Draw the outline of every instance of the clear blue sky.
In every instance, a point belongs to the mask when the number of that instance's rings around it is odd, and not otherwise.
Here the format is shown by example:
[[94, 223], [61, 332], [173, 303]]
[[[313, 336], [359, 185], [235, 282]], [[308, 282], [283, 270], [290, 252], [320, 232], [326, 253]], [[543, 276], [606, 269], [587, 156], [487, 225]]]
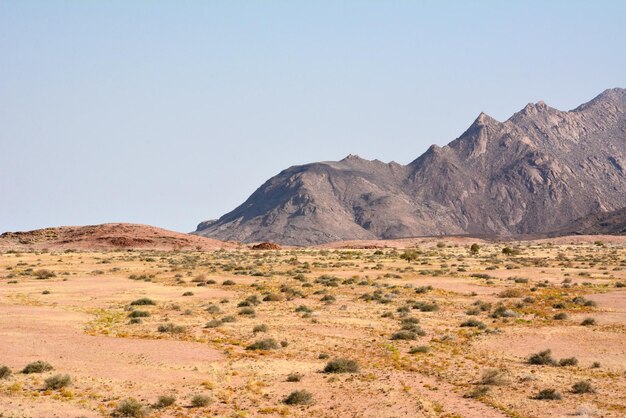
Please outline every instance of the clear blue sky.
[[218, 217], [244, 201], [264, 181], [288, 166], [321, 160], [339, 160], [351, 152], [366, 158], [409, 163], [434, 143], [444, 145], [462, 133], [482, 110], [502, 121], [529, 102], [544, 100], [550, 105], [567, 111], [610, 87], [626, 87], [626, 1], [618, 1], [236, 1], [56, 1], [0, 0], [0, 232], [49, 226], [90, 224], [118, 221], [146, 223], [181, 231], [192, 231], [198, 221]]

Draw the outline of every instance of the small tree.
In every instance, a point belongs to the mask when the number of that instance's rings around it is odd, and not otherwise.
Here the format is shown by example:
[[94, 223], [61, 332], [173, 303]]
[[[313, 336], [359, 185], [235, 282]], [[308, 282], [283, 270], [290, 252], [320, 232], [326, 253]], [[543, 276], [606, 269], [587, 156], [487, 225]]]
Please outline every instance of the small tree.
[[419, 251], [414, 249], [412, 250], [408, 249], [403, 252], [400, 256], [400, 258], [410, 263], [418, 260], [420, 253]]
[[478, 254], [480, 250], [480, 246], [476, 243], [473, 243], [470, 247], [470, 252], [472, 255], [476, 255]]

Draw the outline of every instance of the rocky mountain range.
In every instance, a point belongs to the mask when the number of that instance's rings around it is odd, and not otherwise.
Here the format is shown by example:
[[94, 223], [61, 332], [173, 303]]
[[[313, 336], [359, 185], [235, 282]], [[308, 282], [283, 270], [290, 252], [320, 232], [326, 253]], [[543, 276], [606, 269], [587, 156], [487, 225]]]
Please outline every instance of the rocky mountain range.
[[195, 234], [219, 239], [244, 242], [273, 241], [288, 245], [309, 245], [349, 239], [385, 239], [432, 235], [510, 235], [543, 233], [566, 227], [579, 218], [626, 208], [626, 90], [617, 88], [605, 91], [592, 100], [570, 111], [560, 111], [540, 102], [528, 105], [502, 123], [482, 112], [462, 135], [442, 148], [434, 144], [423, 155], [406, 165], [367, 160], [351, 155], [338, 162], [320, 162], [288, 168], [266, 182], [241, 205], [217, 220], [199, 223]]

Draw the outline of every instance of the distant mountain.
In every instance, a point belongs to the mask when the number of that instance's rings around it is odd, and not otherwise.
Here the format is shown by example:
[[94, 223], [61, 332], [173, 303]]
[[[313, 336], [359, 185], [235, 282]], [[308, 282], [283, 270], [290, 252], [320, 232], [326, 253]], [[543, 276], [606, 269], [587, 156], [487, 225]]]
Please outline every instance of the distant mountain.
[[62, 249], [85, 250], [110, 250], [131, 249], [154, 250], [207, 250], [236, 247], [235, 244], [221, 242], [213, 239], [185, 234], [145, 225], [118, 223], [84, 226], [70, 226], [40, 229], [26, 232], [7, 232], [0, 235], [0, 250], [39, 250], [44, 249], [57, 250]]
[[195, 233], [219, 239], [247, 242], [272, 241], [290, 245], [306, 245], [345, 240], [460, 234], [503, 235], [541, 233], [556, 229], [588, 214], [615, 210], [626, 207], [626, 89], [610, 89], [575, 109], [567, 112], [557, 110], [541, 102], [530, 104], [502, 123], [482, 113], [462, 135], [444, 147], [432, 146], [421, 156], [407, 165], [365, 160], [352, 155], [338, 162], [321, 162], [288, 168], [266, 182], [240, 206], [218, 219], [201, 223]]
[[555, 231], [550, 234], [554, 236], [559, 235], [595, 235], [599, 234], [606, 235], [626, 235], [626, 207], [618, 210], [605, 213], [597, 213], [578, 219]]

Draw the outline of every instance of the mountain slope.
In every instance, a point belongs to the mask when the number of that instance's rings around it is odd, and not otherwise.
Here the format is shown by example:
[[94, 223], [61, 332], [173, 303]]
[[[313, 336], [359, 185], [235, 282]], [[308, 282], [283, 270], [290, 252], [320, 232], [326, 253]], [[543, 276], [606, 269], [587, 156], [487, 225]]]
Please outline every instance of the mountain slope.
[[434, 146], [407, 166], [350, 156], [338, 162], [322, 162], [289, 168], [266, 182], [239, 207], [217, 220], [201, 223], [195, 233], [224, 240], [250, 241], [269, 240], [292, 245], [306, 245], [350, 239], [398, 238], [425, 235], [474, 234], [516, 234], [539, 233], [556, 229], [590, 213], [610, 211], [626, 206], [626, 89], [611, 89], [573, 110], [566, 112], [552, 108], [543, 103], [529, 104], [506, 121], [500, 122], [482, 113], [462, 135], [444, 147]]

